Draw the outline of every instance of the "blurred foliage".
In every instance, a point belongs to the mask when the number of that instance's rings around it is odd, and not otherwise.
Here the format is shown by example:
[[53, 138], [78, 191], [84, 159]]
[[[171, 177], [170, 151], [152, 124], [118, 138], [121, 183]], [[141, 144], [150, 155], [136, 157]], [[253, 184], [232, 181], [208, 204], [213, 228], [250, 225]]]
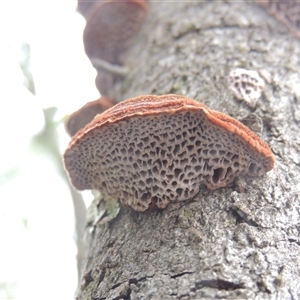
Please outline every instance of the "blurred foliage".
[[[52, 107], [43, 109], [45, 125], [41, 131], [32, 137], [28, 146], [28, 149], [24, 148], [24, 160], [26, 160], [26, 155], [30, 152], [31, 154], [39, 156], [41, 154], [49, 159], [56, 169], [57, 173], [68, 185], [73, 202], [75, 216], [76, 228], [74, 228], [77, 246], [78, 248], [78, 268], [80, 267], [83, 254], [83, 244], [81, 238], [85, 223], [85, 213], [86, 209], [81, 194], [75, 191], [69, 183], [63, 164], [61, 153], [59, 146], [59, 135], [58, 128], [61, 124], [62, 120], [56, 121], [56, 116], [59, 109], [55, 107]], [[30, 65], [30, 45], [23, 41], [18, 48], [20, 49], [10, 48], [20, 66], [24, 76], [23, 85], [35, 96], [35, 89], [34, 78], [31, 72]], [[17, 273], [13, 282], [10, 278], [5, 282], [0, 282], [0, 300], [16, 299], [16, 292], [18, 288], [18, 275]], [[5, 171], [0, 169], [0, 185], [13, 180], [19, 175], [22, 165], [22, 160], [16, 165]], [[20, 221], [25, 229], [28, 229], [29, 220], [25, 214]], [[57, 198], [61, 197], [58, 193]], [[66, 201], [70, 199], [61, 199]], [[42, 177], [44, 174], [40, 174]]]

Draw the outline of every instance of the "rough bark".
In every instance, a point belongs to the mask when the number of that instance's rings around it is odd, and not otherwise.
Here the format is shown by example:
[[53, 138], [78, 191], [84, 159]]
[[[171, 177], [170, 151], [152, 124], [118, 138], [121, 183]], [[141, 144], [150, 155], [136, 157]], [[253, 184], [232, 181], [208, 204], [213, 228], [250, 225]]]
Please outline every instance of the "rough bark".
[[[164, 210], [155, 210], [138, 213], [124, 206], [115, 220], [103, 225], [97, 225], [87, 244], [88, 250], [83, 272], [82, 285], [77, 299], [282, 299], [298, 299], [300, 295], [300, 226], [299, 219], [300, 171], [300, 139], [299, 135], [300, 113], [300, 76], [298, 67], [300, 62], [300, 44], [285, 27], [252, 2], [200, 1], [196, 2], [151, 2], [148, 17], [129, 55], [131, 71], [116, 91], [119, 101], [136, 95], [173, 93], [186, 95], [245, 122], [269, 144], [277, 158], [276, 168], [261, 178], [241, 178], [231, 186], [214, 191], [202, 189], [194, 199], [170, 205]], [[254, 112], [242, 102], [235, 100], [227, 88], [226, 78], [230, 70], [236, 67], [258, 70], [265, 69], [273, 75], [273, 81], [267, 87]]]

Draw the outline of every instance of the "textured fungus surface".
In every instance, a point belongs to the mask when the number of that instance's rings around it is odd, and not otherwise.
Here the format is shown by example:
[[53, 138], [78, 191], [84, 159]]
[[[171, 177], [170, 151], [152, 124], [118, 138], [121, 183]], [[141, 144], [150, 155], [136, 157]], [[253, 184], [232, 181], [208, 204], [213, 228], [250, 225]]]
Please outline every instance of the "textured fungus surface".
[[84, 128], [87, 124], [91, 122], [96, 115], [101, 113], [103, 112], [114, 105], [115, 103], [114, 101], [106, 97], [102, 97], [98, 99], [87, 103], [82, 107], [78, 110], [71, 114], [68, 118], [66, 123], [66, 127], [67, 131], [71, 137], [72, 136], [75, 135], [80, 129]]
[[209, 189], [216, 189], [229, 185], [238, 175], [261, 176], [273, 168], [275, 161], [273, 154], [267, 145], [257, 136], [246, 127], [236, 120], [224, 114], [211, 110], [203, 104], [183, 96], [175, 95], [165, 95], [163, 96], [142, 96], [124, 101], [118, 104], [97, 117], [82, 130], [73, 137], [64, 155], [65, 166], [75, 187], [80, 190], [89, 189], [100, 189], [104, 195], [120, 199], [124, 204], [128, 204], [136, 210], [143, 211], [153, 204], [160, 208], [165, 208], [171, 201], [180, 201], [194, 197], [198, 192], [201, 185], [205, 185]]
[[231, 71], [228, 77], [228, 88], [232, 91], [236, 98], [243, 100], [251, 107], [255, 107], [258, 100], [262, 93], [264, 86], [264, 80], [260, 76], [258, 72], [252, 70], [248, 70], [240, 68], [238, 68]]

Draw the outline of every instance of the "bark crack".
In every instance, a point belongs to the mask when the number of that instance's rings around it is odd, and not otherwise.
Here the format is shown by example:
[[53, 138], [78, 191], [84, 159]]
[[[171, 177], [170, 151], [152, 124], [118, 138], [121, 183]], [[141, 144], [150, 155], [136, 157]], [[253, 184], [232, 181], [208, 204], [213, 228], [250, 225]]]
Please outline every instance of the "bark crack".
[[175, 278], [183, 276], [187, 274], [192, 274], [195, 272], [191, 272], [185, 271], [187, 272], [183, 272], [170, 276], [172, 279], [176, 279]]

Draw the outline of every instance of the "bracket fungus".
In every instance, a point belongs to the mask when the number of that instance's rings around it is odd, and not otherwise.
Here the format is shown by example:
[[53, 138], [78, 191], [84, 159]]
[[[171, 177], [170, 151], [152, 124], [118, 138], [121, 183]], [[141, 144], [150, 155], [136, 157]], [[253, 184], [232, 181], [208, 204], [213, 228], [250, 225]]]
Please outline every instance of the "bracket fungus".
[[82, 107], [78, 110], [72, 113], [68, 118], [66, 124], [66, 129], [70, 136], [74, 136], [80, 129], [84, 128], [87, 124], [91, 122], [96, 115], [101, 113], [110, 108], [117, 103], [114, 102], [114, 101], [109, 98], [105, 97], [102, 97], [98, 99], [87, 103]]
[[101, 1], [96, 4], [83, 4], [78, 6], [86, 15], [87, 22], [84, 30], [83, 37], [85, 51], [93, 65], [97, 70], [96, 85], [101, 95], [111, 97], [114, 95], [113, 90], [116, 80], [120, 77], [120, 71], [123, 77], [127, 68], [122, 68], [125, 62], [126, 53], [131, 45], [134, 38], [141, 27], [146, 16], [148, 6], [146, 0], [125, 0], [121, 1], [113, 0]]
[[147, 3], [143, 0], [125, 0], [121, 1], [109, 0], [102, 2], [94, 7], [87, 20], [86, 26], [84, 30], [83, 37], [85, 52], [90, 59], [101, 59], [112, 64], [121, 65], [124, 63], [124, 56], [126, 52], [131, 44], [132, 40], [136, 35], [144, 21], [147, 10]]
[[258, 72], [251, 70], [247, 70], [242, 68], [238, 68], [231, 71], [228, 77], [227, 83], [229, 88], [233, 93], [237, 99], [244, 100], [250, 107], [254, 108], [258, 100], [261, 95], [265, 85], [264, 80], [260, 76]]
[[222, 113], [211, 110], [205, 105], [184, 96], [176, 95], [164, 95], [160, 96], [146, 95], [126, 100], [118, 104], [99, 115], [89, 124], [74, 136], [64, 154], [65, 167], [75, 188], [79, 190], [92, 189], [99, 189], [104, 196], [120, 200], [138, 211], [144, 211], [154, 204], [159, 208], [165, 208], [170, 202], [184, 200], [194, 197], [198, 192], [201, 185], [205, 185], [208, 189], [214, 190], [228, 185], [233, 182], [236, 177], [241, 175], [260, 176], [271, 170], [275, 163], [275, 158], [268, 145], [245, 126], [236, 120]]

